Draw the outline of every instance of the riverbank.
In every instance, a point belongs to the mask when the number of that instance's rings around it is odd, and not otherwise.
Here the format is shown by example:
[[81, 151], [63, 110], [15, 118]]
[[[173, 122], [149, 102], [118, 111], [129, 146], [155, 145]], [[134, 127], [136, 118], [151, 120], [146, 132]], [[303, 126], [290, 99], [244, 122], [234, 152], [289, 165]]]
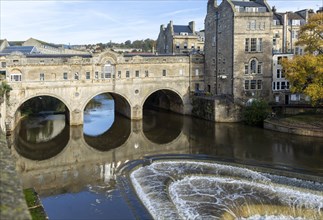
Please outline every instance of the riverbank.
[[31, 218], [30, 214], [28, 210], [26, 202], [21, 185], [21, 183], [15, 169], [15, 163], [10, 153], [10, 149], [7, 147], [6, 138], [4, 134], [0, 133], [0, 199], [0, 219], [7, 220], [15, 219], [16, 220], [30, 220]]
[[304, 114], [299, 114], [301, 115], [296, 115], [285, 117], [280, 118], [278, 117], [271, 118], [264, 121], [264, 128], [267, 129], [288, 133], [301, 135], [319, 137], [323, 137], [323, 115], [321, 114], [312, 115]]

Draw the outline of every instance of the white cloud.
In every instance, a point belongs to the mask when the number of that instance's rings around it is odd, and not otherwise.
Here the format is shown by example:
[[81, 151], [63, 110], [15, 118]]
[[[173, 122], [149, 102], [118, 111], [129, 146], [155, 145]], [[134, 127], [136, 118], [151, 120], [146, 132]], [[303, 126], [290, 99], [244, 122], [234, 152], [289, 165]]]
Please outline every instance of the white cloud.
[[[171, 20], [176, 24], [185, 25], [194, 20], [196, 24], [196, 30], [204, 29], [204, 19], [206, 14], [207, 0], [190, 0], [186, 1], [182, 0], [164, 1], [161, 0], [147, 1], [92, 1], [88, 0], [76, 1], [65, 0], [53, 1], [16, 1], [18, 0], [4, 1], [0, 0], [1, 7], [0, 32], [0, 38], [6, 38], [9, 40], [25, 40], [32, 37], [49, 42], [58, 43], [85, 44], [90, 43], [107, 42], [111, 40], [115, 42], [123, 42], [126, 40], [131, 40], [151, 38], [156, 39], [159, 32], [159, 28], [161, 24], [166, 24]], [[300, 9], [309, 8], [318, 9], [322, 4], [322, 0], [310, 1], [282, 1], [268, 0], [270, 6], [276, 5], [277, 10], [281, 12]]]

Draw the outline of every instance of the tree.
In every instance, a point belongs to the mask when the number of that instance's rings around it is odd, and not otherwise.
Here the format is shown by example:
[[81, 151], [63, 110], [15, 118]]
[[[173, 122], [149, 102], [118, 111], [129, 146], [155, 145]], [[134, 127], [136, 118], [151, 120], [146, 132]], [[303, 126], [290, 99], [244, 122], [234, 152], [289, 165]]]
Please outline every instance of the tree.
[[310, 97], [313, 105], [321, 104], [323, 97], [323, 55], [317, 55], [317, 56], [310, 54], [300, 56], [296, 56], [290, 60], [284, 59], [282, 63], [284, 71], [285, 71], [286, 77], [289, 81], [291, 85], [291, 92], [296, 93], [303, 93]]
[[312, 54], [314, 53], [323, 54], [323, 13], [318, 13], [309, 18], [308, 23], [304, 25], [300, 28], [299, 37], [298, 42], [297, 40], [296, 45], [305, 46], [305, 51], [310, 53]]
[[300, 56], [294, 56], [294, 58], [290, 60], [284, 59], [282, 63], [283, 69], [291, 85], [291, 92], [296, 93], [303, 93], [311, 98], [312, 105], [318, 105], [322, 104], [323, 96], [323, 13], [319, 13], [314, 15], [309, 19], [308, 23], [301, 27], [299, 34], [299, 39], [296, 44], [305, 46], [305, 51], [308, 52], [306, 55]]
[[269, 107], [268, 103], [263, 100], [259, 100], [255, 99], [248, 105], [243, 109], [243, 120], [246, 124], [254, 126], [261, 126], [263, 125], [263, 121], [267, 118], [271, 111]]

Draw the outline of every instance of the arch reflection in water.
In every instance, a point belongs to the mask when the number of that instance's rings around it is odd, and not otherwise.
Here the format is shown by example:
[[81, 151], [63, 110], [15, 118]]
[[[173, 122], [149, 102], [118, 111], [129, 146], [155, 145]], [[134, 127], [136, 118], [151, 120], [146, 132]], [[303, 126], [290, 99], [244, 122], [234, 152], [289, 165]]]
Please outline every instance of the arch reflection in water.
[[69, 125], [66, 124], [64, 115], [43, 115], [45, 116], [32, 117], [28, 117], [22, 120], [19, 124], [15, 130], [14, 141], [14, 146], [17, 152], [22, 156], [29, 159], [34, 160], [45, 160], [55, 156], [61, 152], [66, 146], [69, 140]]
[[125, 143], [128, 139], [131, 133], [131, 120], [128, 119], [120, 115], [116, 115], [115, 118], [113, 125], [108, 130], [101, 134], [96, 136], [86, 135], [84, 132], [84, 138], [86, 143], [91, 146], [91, 147], [101, 151], [107, 151], [119, 147]]
[[261, 219], [277, 219], [322, 219], [323, 215], [323, 184], [286, 177], [257, 172], [244, 168], [212, 162], [201, 162], [186, 160], [181, 160], [155, 161], [151, 164], [135, 170], [130, 175], [132, 183], [140, 199], [144, 204], [154, 219], [238, 219], [242, 218]]
[[104, 133], [109, 130], [109, 129], [113, 124], [115, 120], [115, 105], [114, 100], [110, 94], [106, 93], [105, 94], [101, 94], [94, 97], [86, 106], [84, 112], [84, 123], [83, 127], [84, 131], [84, 134], [88, 136], [98, 136]]
[[159, 144], [164, 144], [169, 143], [176, 139], [179, 136], [183, 129], [184, 119], [183, 117], [178, 115], [163, 111], [162, 110], [157, 112], [153, 110], [145, 109], [143, 120], [143, 132], [147, 139], [154, 143]]

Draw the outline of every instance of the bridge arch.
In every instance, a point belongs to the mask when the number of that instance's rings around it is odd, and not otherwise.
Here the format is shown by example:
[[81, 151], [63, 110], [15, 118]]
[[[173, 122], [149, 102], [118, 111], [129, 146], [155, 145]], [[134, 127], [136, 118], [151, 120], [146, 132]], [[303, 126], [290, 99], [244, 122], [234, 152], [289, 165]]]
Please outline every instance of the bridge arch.
[[[16, 103], [13, 105], [9, 106], [8, 115], [7, 113], [6, 121], [7, 131], [9, 132], [13, 131], [18, 124], [22, 116], [20, 110], [23, 104], [34, 98], [47, 96], [58, 100], [64, 104], [65, 108], [65, 116], [67, 121], [69, 122], [72, 114], [70, 106], [69, 106], [67, 101], [63, 98], [55, 94], [47, 93], [37, 93], [39, 94], [34, 94], [20, 100], [20, 102]], [[66, 111], [67, 109], [67, 113]]]
[[172, 111], [177, 113], [184, 114], [184, 102], [183, 97], [179, 92], [172, 88], [159, 88], [152, 91], [144, 97], [142, 105], [143, 107], [144, 108], [148, 106], [156, 107]]
[[67, 101], [62, 97], [55, 94], [49, 93], [37, 93], [39, 94], [34, 94], [23, 99], [17, 104], [13, 110], [15, 113], [24, 103], [33, 98], [44, 96], [47, 96], [55, 98], [62, 102], [66, 107], [70, 113], [71, 111], [71, 107], [69, 106]]
[[98, 95], [107, 93], [111, 95], [114, 100], [115, 104], [115, 111], [124, 116], [130, 119], [131, 119], [131, 111], [132, 105], [129, 99], [125, 95], [111, 91], [107, 90], [106, 91], [102, 91], [98, 92], [93, 95], [92, 95], [86, 99], [82, 107], [83, 112], [84, 110], [87, 105], [92, 99]]

